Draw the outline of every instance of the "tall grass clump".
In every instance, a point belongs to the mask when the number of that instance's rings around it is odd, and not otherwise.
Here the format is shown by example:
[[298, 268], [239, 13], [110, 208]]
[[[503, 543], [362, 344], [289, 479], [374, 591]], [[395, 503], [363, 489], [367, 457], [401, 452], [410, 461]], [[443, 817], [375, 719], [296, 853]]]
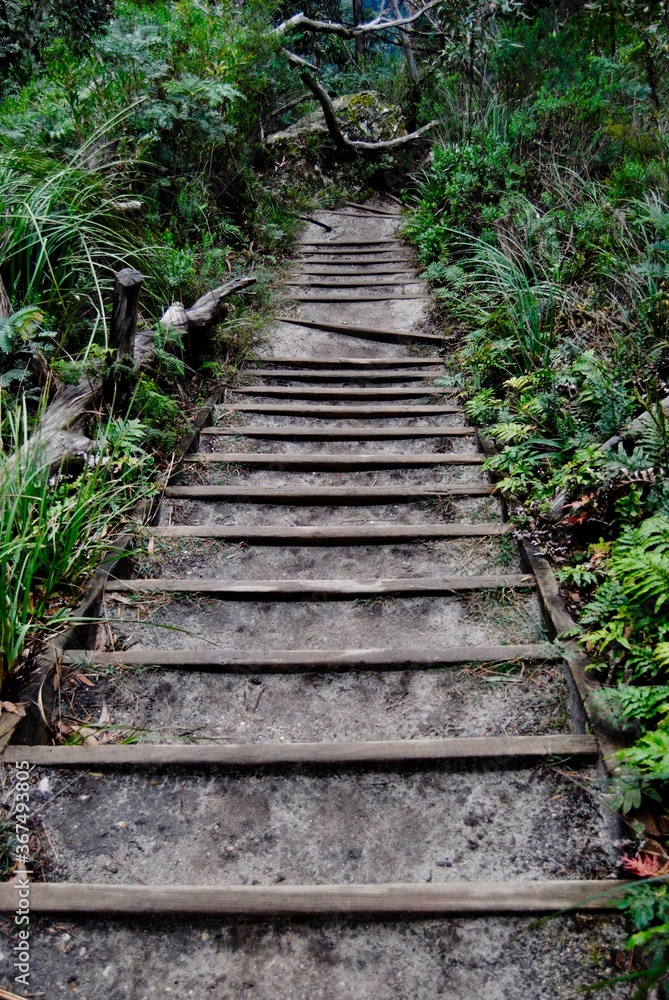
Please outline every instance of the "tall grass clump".
[[114, 523], [128, 512], [137, 499], [149, 491], [148, 472], [152, 463], [139, 444], [146, 432], [139, 422], [112, 420], [102, 427], [96, 440], [97, 450], [76, 472], [64, 469], [52, 474], [47, 456], [46, 442], [37, 435], [30, 438], [28, 413], [25, 403], [3, 413], [3, 437], [0, 456], [0, 691], [16, 668], [36, 631], [62, 629], [71, 619], [71, 605], [81, 579], [109, 543], [107, 537]]
[[38, 304], [60, 319], [60, 338], [63, 342], [74, 324], [83, 316], [94, 331], [98, 327], [106, 334], [106, 308], [115, 270], [128, 265], [138, 266], [154, 280], [149, 283], [149, 290], [159, 294], [155, 262], [159, 248], [146, 245], [148, 235], [142, 222], [129, 219], [122, 211], [123, 202], [133, 195], [122, 179], [132, 165], [126, 160], [93, 153], [96, 137], [99, 142], [105, 130], [100, 130], [86, 150], [62, 163], [45, 152], [26, 152], [13, 148], [0, 148], [0, 210], [3, 220], [0, 248], [4, 280], [15, 301]]

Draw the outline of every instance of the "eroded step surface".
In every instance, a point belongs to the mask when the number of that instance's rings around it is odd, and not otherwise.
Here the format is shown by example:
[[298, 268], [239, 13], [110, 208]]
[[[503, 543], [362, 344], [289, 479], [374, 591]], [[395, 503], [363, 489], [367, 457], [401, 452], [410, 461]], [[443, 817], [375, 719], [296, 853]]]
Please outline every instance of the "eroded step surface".
[[189, 774], [155, 771], [106, 774], [101, 778], [84, 771], [39, 771], [49, 780], [40, 815], [56, 854], [50, 881], [126, 883], [128, 869], [147, 884], [236, 885], [240, 884], [383, 883], [406, 882], [418, 885], [452, 881], [566, 879], [609, 875], [615, 862], [608, 838], [608, 823], [581, 784], [595, 776], [586, 766], [578, 770], [580, 784], [556, 770], [470, 762], [466, 765], [319, 773]]

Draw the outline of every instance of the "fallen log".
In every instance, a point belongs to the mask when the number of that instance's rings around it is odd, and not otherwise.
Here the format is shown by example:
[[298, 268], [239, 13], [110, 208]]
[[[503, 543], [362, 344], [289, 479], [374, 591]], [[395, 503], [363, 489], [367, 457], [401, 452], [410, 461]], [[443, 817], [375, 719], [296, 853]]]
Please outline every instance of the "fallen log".
[[[31, 451], [41, 453], [41, 460], [53, 471], [57, 471], [65, 461], [84, 459], [97, 449], [97, 444], [83, 433], [83, 426], [91, 409], [99, 404], [102, 394], [102, 380], [83, 380], [75, 386], [66, 387], [46, 410], [30, 438], [21, 449], [20, 455]], [[127, 269], [117, 276], [115, 311], [112, 317], [110, 345], [115, 354], [129, 354], [144, 367], [148, 364], [152, 353], [152, 331], [148, 338], [139, 333], [135, 341], [135, 329], [137, 301], [143, 278], [135, 270]], [[224, 299], [256, 282], [255, 278], [247, 277], [234, 280], [204, 295], [188, 310], [180, 302], [170, 307], [160, 320], [163, 326], [182, 328], [189, 334], [206, 332], [225, 317], [227, 310]], [[11, 303], [0, 280], [0, 318], [11, 314]]]
[[199, 298], [188, 310], [181, 302], [174, 303], [166, 310], [159, 323], [164, 327], [182, 330], [191, 335], [200, 335], [207, 332], [226, 317], [228, 311], [225, 299], [256, 283], [256, 278], [252, 277], [236, 278]]

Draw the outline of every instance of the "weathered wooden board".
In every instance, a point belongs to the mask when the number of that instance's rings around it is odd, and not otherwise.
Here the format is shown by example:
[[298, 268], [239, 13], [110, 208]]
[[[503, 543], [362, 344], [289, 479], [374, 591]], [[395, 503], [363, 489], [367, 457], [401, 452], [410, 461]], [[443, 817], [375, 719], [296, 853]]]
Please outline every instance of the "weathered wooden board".
[[444, 497], [479, 497], [492, 495], [496, 487], [487, 483], [453, 484], [449, 486], [421, 487], [411, 485], [388, 487], [315, 487], [291, 489], [283, 486], [275, 488], [206, 485], [196, 486], [171, 487], [165, 491], [165, 495], [172, 498], [222, 500], [230, 502], [252, 502], [288, 505], [367, 505], [438, 500]]
[[278, 398], [285, 397], [296, 399], [330, 400], [335, 399], [347, 400], [352, 399], [385, 399], [420, 398], [432, 396], [440, 397], [447, 394], [446, 390], [428, 386], [422, 387], [409, 386], [387, 387], [319, 387], [274, 386], [258, 384], [249, 386], [236, 386], [232, 391], [237, 395], [253, 395]]
[[421, 280], [417, 277], [410, 279], [399, 280], [396, 278], [385, 278], [382, 280], [377, 279], [375, 273], [367, 276], [367, 280], [363, 281], [353, 281], [347, 280], [346, 282], [336, 281], [294, 281], [286, 282], [286, 286], [291, 287], [326, 288], [373, 288], [379, 286], [385, 286], [402, 287], [408, 284], [422, 284]]
[[291, 297], [293, 302], [304, 303], [377, 302], [388, 301], [421, 300], [428, 300], [431, 296], [424, 294], [405, 294], [394, 295], [383, 294], [372, 296], [367, 296], [358, 294], [334, 296], [332, 295], [294, 295]]
[[187, 650], [134, 648], [123, 651], [68, 650], [64, 653], [63, 662], [72, 665], [118, 665], [159, 666], [173, 669], [248, 674], [273, 674], [309, 672], [324, 670], [331, 672], [365, 671], [384, 672], [430, 668], [447, 668], [461, 664], [536, 663], [553, 662], [562, 658], [561, 651], [549, 643], [536, 644], [487, 646], [447, 647], [440, 649], [422, 647], [351, 649], [272, 650], [224, 649], [209, 648], [196, 650]]
[[328, 248], [333, 247], [337, 248], [342, 247], [359, 247], [383, 245], [392, 245], [402, 250], [402, 245], [400, 241], [392, 237], [389, 238], [381, 238], [370, 240], [333, 240], [329, 241], [317, 240], [303, 240], [298, 244], [298, 248], [307, 246], [324, 247]]
[[[249, 361], [261, 365], [294, 365], [312, 369], [317, 368], [332, 369], [337, 367], [366, 369], [409, 368], [415, 368], [425, 366], [443, 366], [445, 361], [437, 356], [385, 358], [378, 357], [372, 358], [331, 358], [327, 357], [319, 358], [288, 356], [257, 355]], [[245, 371], [253, 371], [256, 369], [245, 367]]]
[[317, 428], [292, 425], [283, 427], [248, 425], [230, 425], [226, 427], [209, 427], [203, 429], [202, 434], [209, 437], [228, 436], [259, 437], [257, 438], [288, 440], [353, 440], [361, 442], [367, 440], [393, 440], [423, 438], [475, 437], [475, 428], [458, 426], [454, 427], [384, 427], [380, 428], [373, 426], [361, 425], [357, 428], [349, 428], [331, 427]]
[[[382, 216], [391, 218], [397, 221], [402, 220], [399, 212], [386, 211], [386, 210], [357, 203], [345, 203], [345, 207], [351, 207], [368, 214]], [[335, 213], [344, 215], [346, 217], [348, 213]], [[334, 213], [326, 213], [329, 214], [336, 214]], [[327, 212], [327, 210], [322, 211]]]
[[[227, 916], [332, 915], [375, 914], [379, 915], [531, 913], [552, 912], [572, 908], [580, 910], [604, 910], [612, 908], [632, 883], [627, 881], [612, 882], [596, 880], [570, 881], [557, 879], [552, 881], [411, 883], [355, 884], [214, 886], [71, 883], [32, 883], [30, 887], [30, 911], [35, 914], [57, 914], [95, 916], [103, 914]], [[0, 912], [15, 913], [19, 900], [19, 885], [4, 882], [0, 887]]]
[[[336, 247], [331, 250], [321, 247], [302, 247], [302, 256], [296, 260], [320, 260], [324, 258], [336, 258], [346, 264], [355, 264], [359, 262], [360, 258], [366, 255], [365, 259], [370, 259], [372, 264], [378, 261], [384, 263], [389, 260], [403, 262], [409, 264], [413, 263], [413, 259], [409, 253], [397, 247]], [[387, 254], [403, 254], [401, 257], [388, 257]], [[348, 260], [351, 256], [354, 260]]]
[[[289, 379], [293, 381], [348, 381], [424, 381], [433, 376], [433, 372], [422, 372], [403, 369], [378, 371], [371, 369], [364, 370], [328, 369], [317, 369], [311, 370], [305, 369], [255, 368], [251, 369], [247, 368], [243, 373], [264, 378], [279, 379]], [[435, 388], [431, 383], [429, 389]]]
[[242, 465], [265, 469], [277, 469], [285, 471], [310, 471], [325, 470], [342, 471], [431, 467], [480, 465], [486, 458], [478, 452], [448, 453], [393, 453], [373, 452], [358, 454], [334, 453], [330, 455], [319, 453], [248, 453], [215, 451], [192, 453], [183, 460], [189, 463]]
[[407, 254], [401, 257], [379, 257], [362, 259], [351, 254], [347, 256], [354, 256], [354, 259], [347, 260], [342, 259], [336, 260], [330, 259], [322, 253], [313, 252], [309, 257], [296, 258], [296, 263], [308, 266], [315, 265], [319, 267], [326, 266], [335, 266], [340, 267], [345, 265], [356, 266], [372, 266], [396, 264], [401, 264], [411, 268], [413, 273], [412, 260]]
[[[392, 261], [381, 261], [376, 265], [386, 269], [370, 271], [371, 262], [350, 261], [336, 264], [331, 261], [322, 261], [318, 260], [311, 264], [305, 260], [299, 270], [299, 274], [307, 276], [348, 277], [365, 277], [405, 275], [416, 277], [416, 272], [413, 267], [402, 266], [398, 265], [385, 268], [385, 265], [392, 265]], [[353, 270], [340, 270], [334, 271], [327, 269], [335, 266], [340, 268], [349, 267]]]
[[146, 529], [150, 535], [169, 538], [215, 538], [233, 542], [246, 542], [250, 544], [287, 545], [358, 545], [410, 542], [428, 539], [468, 538], [497, 536], [511, 532], [510, 525], [496, 522], [487, 522], [478, 524], [420, 524], [398, 525], [394, 524], [301, 526], [280, 525], [276, 526], [256, 526], [210, 524], [202, 525], [178, 525], [160, 526]]
[[318, 322], [294, 317], [278, 316], [277, 321], [300, 326], [307, 328], [339, 333], [355, 337], [360, 337], [364, 339], [374, 339], [391, 342], [404, 343], [410, 342], [425, 343], [442, 346], [444, 342], [442, 337], [434, 334], [402, 332], [347, 324], [328, 323], [322, 321]]
[[299, 597], [309, 595], [340, 599], [386, 595], [428, 594], [443, 595], [489, 589], [532, 589], [537, 585], [534, 577], [529, 575], [512, 574], [501, 576], [420, 577], [388, 579], [294, 579], [233, 581], [214, 578], [166, 578], [122, 579], [107, 582], [107, 592], [162, 593], [202, 593], [230, 599]]
[[[31, 765], [58, 767], [212, 767], [236, 769], [260, 768], [292, 765], [395, 764], [418, 762], [478, 759], [500, 761], [511, 758], [580, 756], [589, 757], [598, 755], [598, 743], [594, 736], [566, 734], [562, 735], [460, 738], [299, 743], [270, 742], [242, 744], [108, 744], [68, 746], [38, 746], [21, 748], [20, 757]], [[16, 750], [0, 752], [0, 764], [16, 760]]]
[[234, 404], [226, 404], [226, 410], [241, 412], [259, 412], [275, 415], [287, 415], [339, 419], [354, 419], [384, 417], [417, 417], [459, 413], [463, 412], [460, 406], [449, 404], [420, 404], [408, 405], [398, 404], [394, 405], [354, 406], [341, 405], [333, 406], [304, 403], [277, 403], [257, 401], [252, 403]]

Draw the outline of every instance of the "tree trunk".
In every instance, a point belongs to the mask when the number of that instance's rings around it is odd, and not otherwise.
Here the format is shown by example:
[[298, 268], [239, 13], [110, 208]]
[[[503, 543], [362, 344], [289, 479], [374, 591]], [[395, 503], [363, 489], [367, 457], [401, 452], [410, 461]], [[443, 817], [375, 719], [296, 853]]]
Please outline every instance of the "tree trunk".
[[[352, 0], [353, 18], [353, 25], [356, 27], [364, 22], [363, 11], [363, 4], [362, 0]], [[357, 35], [354, 40], [356, 61], [359, 63], [365, 52], [365, 40], [363, 35]]]
[[[410, 36], [405, 30], [398, 28], [398, 33], [406, 61], [408, 78], [407, 95], [408, 112], [407, 117], [407, 130], [410, 132], [414, 130], [417, 122], [418, 105], [420, 96], [418, 87], [419, 76]], [[398, 0], [390, 0], [390, 4], [394, 17], [398, 20], [403, 18], [399, 8]]]

